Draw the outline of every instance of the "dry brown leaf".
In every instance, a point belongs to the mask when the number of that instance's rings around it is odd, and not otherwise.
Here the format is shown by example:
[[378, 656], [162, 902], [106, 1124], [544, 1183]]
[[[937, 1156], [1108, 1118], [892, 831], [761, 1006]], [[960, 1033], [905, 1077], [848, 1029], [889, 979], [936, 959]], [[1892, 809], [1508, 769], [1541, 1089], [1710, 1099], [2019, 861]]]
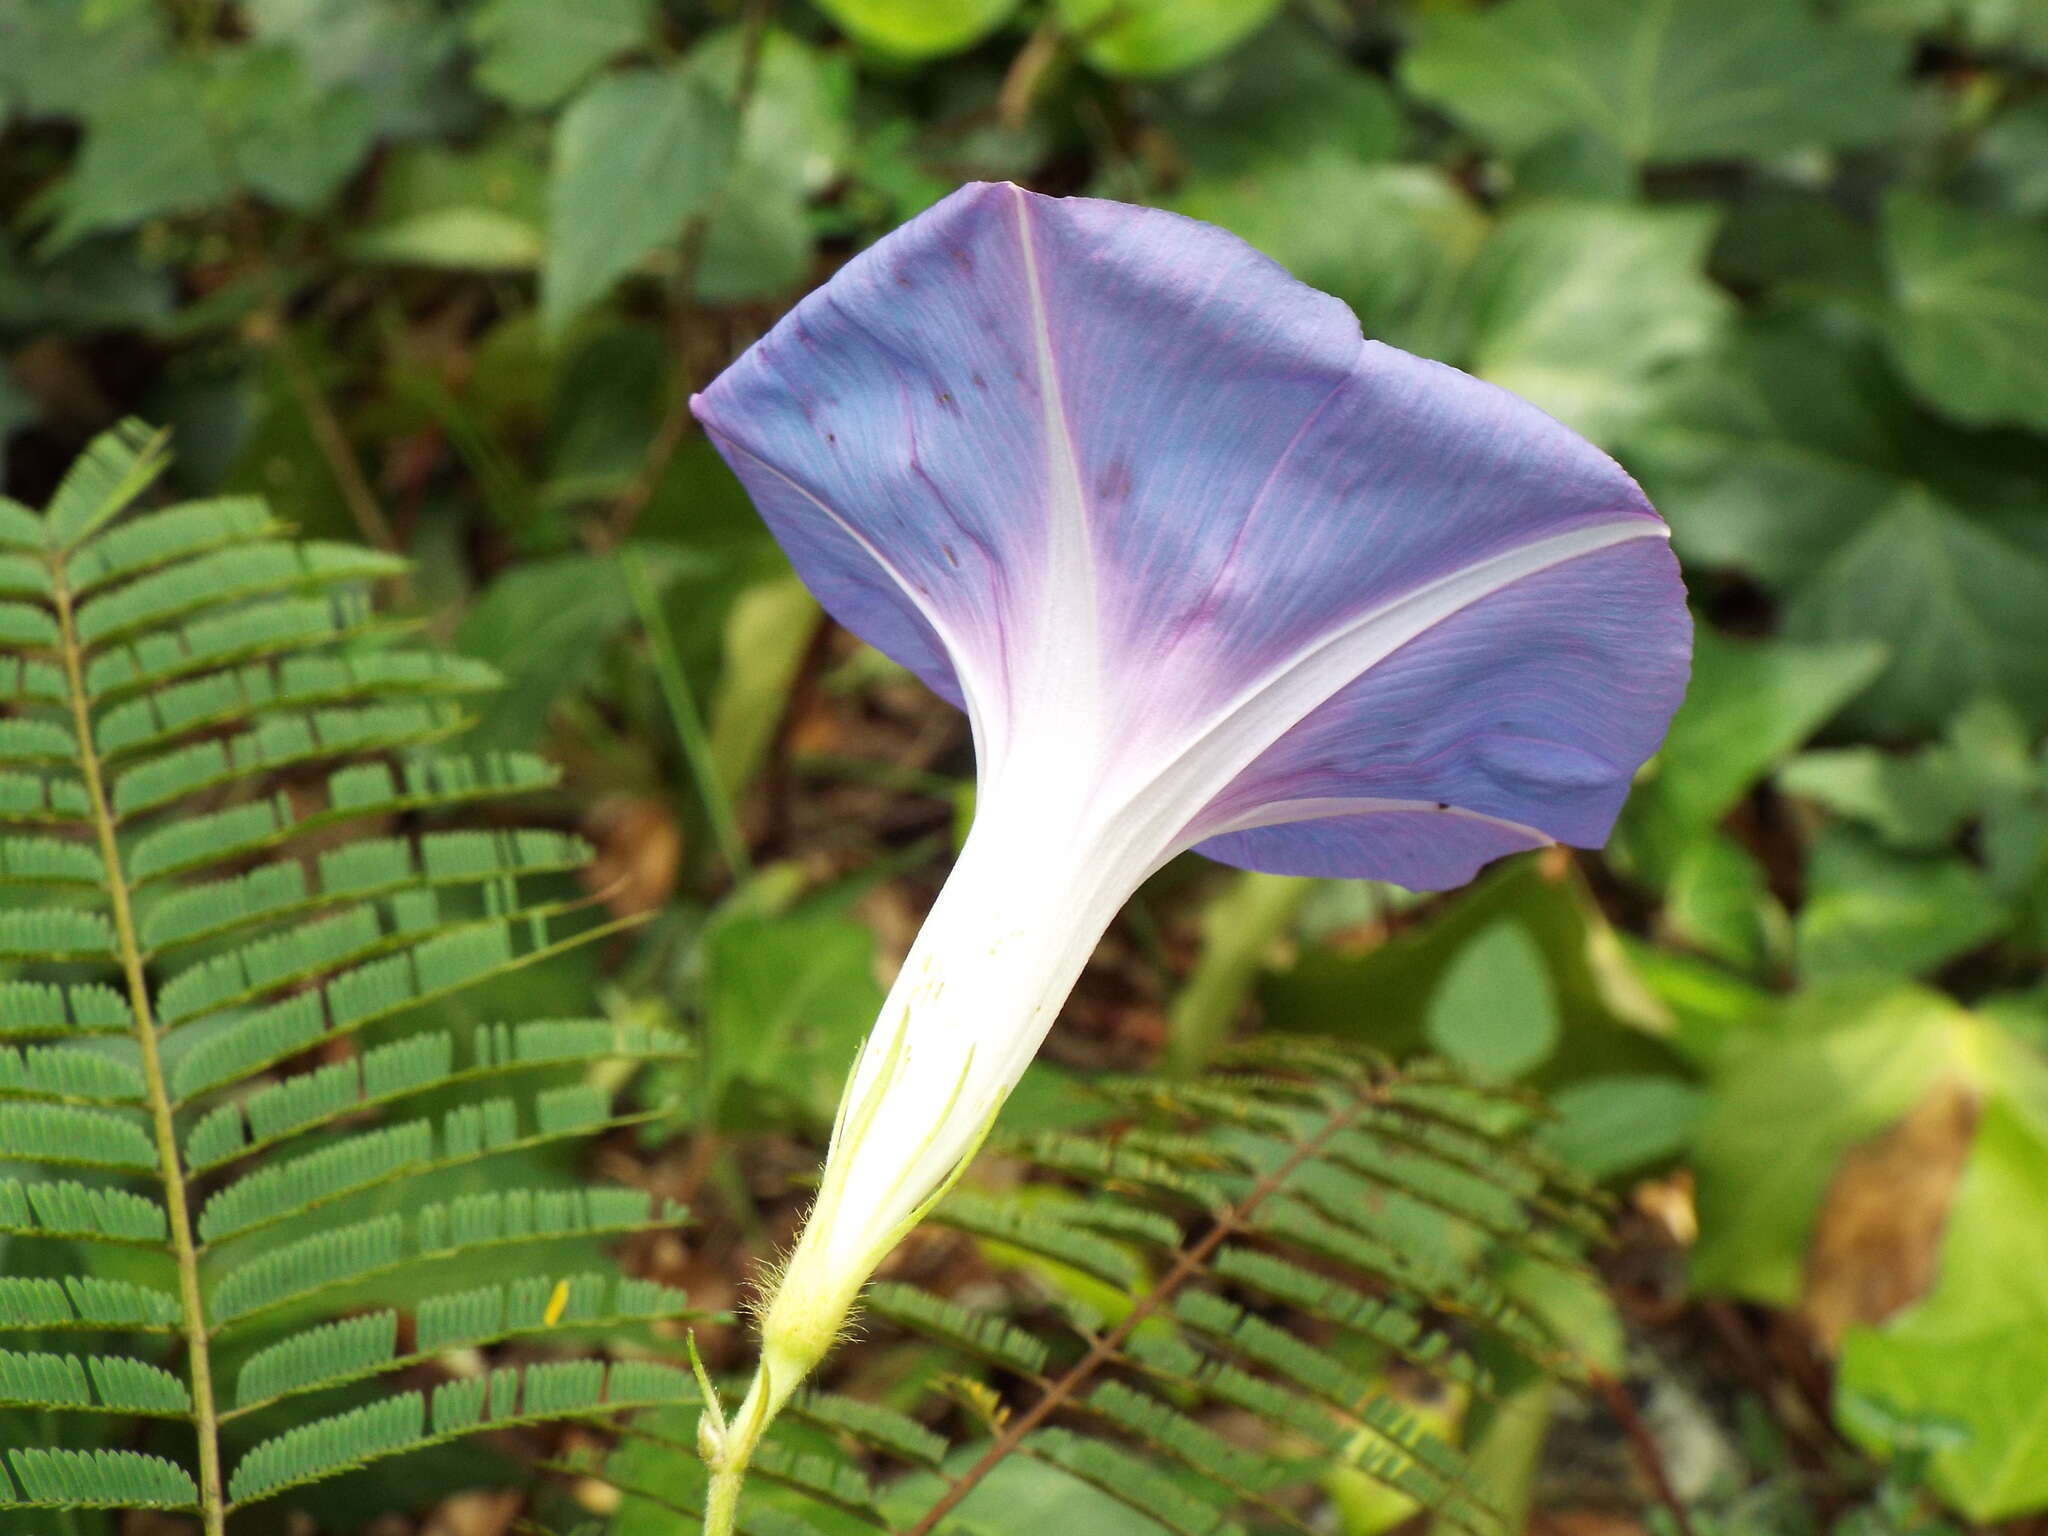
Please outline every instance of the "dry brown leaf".
[[588, 817], [588, 832], [599, 851], [583, 878], [617, 918], [636, 917], [662, 908], [675, 890], [682, 853], [682, 835], [667, 804], [645, 797], [615, 796], [600, 802]]
[[1802, 1312], [1821, 1342], [1834, 1351], [1851, 1325], [1880, 1323], [1924, 1295], [1936, 1276], [1941, 1238], [1954, 1191], [1968, 1155], [1979, 1107], [1974, 1091], [1960, 1082], [1938, 1086], [1900, 1122], [1845, 1153], [1824, 1198], [1809, 1251]]

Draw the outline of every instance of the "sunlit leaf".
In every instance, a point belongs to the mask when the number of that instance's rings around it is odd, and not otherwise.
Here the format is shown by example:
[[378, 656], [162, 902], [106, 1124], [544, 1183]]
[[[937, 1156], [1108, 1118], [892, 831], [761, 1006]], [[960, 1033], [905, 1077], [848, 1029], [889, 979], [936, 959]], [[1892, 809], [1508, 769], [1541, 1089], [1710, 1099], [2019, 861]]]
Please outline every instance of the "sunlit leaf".
[[2048, 233], [2034, 225], [1978, 213], [1914, 192], [1899, 192], [1887, 201], [1885, 212], [1886, 257], [1896, 292], [1897, 312], [1888, 319], [1887, 336], [1897, 361], [1914, 387], [1939, 408], [1972, 425], [2020, 424], [2048, 430]]
[[548, 244], [541, 279], [542, 312], [547, 326], [555, 334], [656, 249], [680, 238], [685, 220], [702, 211], [722, 183], [732, 144], [730, 113], [707, 88], [680, 67], [608, 75], [592, 83], [570, 103], [556, 129], [553, 172], [549, 190]]
[[1807, 146], [1862, 144], [1890, 132], [1901, 114], [1907, 49], [1900, 42], [1828, 26], [1786, 0], [1511, 0], [1490, 8], [1440, 7], [1426, 13], [1419, 40], [1402, 59], [1403, 80], [1509, 149], [1527, 149], [1554, 134], [1585, 125], [1639, 162], [1684, 161], [1779, 153]]

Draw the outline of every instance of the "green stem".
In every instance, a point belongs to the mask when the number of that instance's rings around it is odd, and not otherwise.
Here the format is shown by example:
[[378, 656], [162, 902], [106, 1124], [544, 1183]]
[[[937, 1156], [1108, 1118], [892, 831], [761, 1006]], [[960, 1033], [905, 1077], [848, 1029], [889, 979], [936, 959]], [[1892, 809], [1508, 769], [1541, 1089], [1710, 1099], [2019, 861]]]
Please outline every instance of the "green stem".
[[637, 551], [627, 546], [617, 554], [628, 589], [649, 642], [656, 673], [675, 728], [687, 768], [694, 783], [714, 837], [736, 884], [752, 876], [751, 861], [730, 801], [717, 774], [706, 729], [686, 681], [655, 592]]
[[200, 1505], [206, 1536], [223, 1536], [225, 1516], [217, 1414], [206, 1321], [187, 1189], [181, 1166], [172, 1103], [160, 1057], [151, 997], [115, 828], [93, 735], [89, 700], [63, 555], [52, 555], [50, 572], [73, 728], [99, 852], [104, 865], [118, 952], [134, 1020], [176, 1268], [198, 1450]]
[[1199, 962], [1170, 1008], [1166, 1050], [1166, 1069], [1175, 1076], [1188, 1077], [1207, 1067], [1226, 1044], [1256, 977], [1265, 952], [1290, 926], [1313, 882], [1303, 877], [1245, 873], [1206, 906], [1202, 919], [1204, 942]]
[[[737, 1526], [738, 1503], [745, 1475], [760, 1438], [809, 1368], [804, 1365], [782, 1360], [780, 1372], [774, 1368], [778, 1362], [766, 1352], [739, 1412], [717, 1432], [718, 1444], [708, 1458], [712, 1473], [705, 1508], [703, 1536], [733, 1536]], [[706, 1411], [715, 1415], [715, 1405]]]

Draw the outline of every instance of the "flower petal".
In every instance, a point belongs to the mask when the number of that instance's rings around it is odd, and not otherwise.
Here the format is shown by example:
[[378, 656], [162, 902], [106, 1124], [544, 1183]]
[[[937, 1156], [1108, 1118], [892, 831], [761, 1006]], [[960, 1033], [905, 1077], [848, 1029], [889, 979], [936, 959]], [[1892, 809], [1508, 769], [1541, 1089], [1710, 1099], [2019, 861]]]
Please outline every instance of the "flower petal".
[[[1344, 305], [1301, 284], [1228, 233], [1158, 210], [968, 186], [851, 262], [700, 396], [696, 409], [805, 577], [836, 616], [970, 710], [984, 778], [1040, 775], [1048, 762], [1093, 762], [1106, 811], [1142, 817], [1160, 839], [1259, 867], [1371, 875], [1427, 886], [1457, 883], [1487, 857], [1549, 839], [1597, 844], [1682, 692], [1689, 627], [1661, 522], [1614, 461], [1524, 401], [1454, 370], [1363, 340]], [[1298, 815], [1316, 834], [1280, 830]]]
[[1378, 877], [1416, 889], [1443, 889], [1464, 883], [1490, 858], [1553, 841], [1595, 847], [1605, 839], [1638, 766], [1655, 750], [1686, 679], [1690, 632], [1675, 560], [1661, 537], [1627, 539], [1553, 565], [1495, 591], [1420, 634], [1317, 708], [1257, 759], [1196, 820], [1197, 849], [1222, 861], [1273, 872]]
[[[1360, 345], [1355, 321], [1341, 303], [1306, 287], [1233, 236], [1174, 214], [1082, 199], [1047, 199], [1004, 185], [969, 185], [852, 260], [698, 397], [694, 408], [807, 581], [835, 617], [972, 711], [977, 693], [1014, 711], [1031, 695], [1086, 685], [1103, 653], [1097, 615], [1132, 609], [1127, 582], [1148, 583], [1157, 542], [1161, 578], [1187, 563], [1171, 524], [1207, 506], [1245, 508], [1316, 404], [1344, 377]], [[1194, 421], [1229, 431], [1182, 432]]]

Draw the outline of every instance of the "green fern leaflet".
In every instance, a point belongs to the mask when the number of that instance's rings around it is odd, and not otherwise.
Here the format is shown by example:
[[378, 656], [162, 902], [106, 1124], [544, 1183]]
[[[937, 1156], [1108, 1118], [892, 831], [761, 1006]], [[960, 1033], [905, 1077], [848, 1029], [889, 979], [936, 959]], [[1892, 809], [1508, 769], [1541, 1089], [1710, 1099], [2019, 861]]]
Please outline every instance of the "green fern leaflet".
[[[688, 1373], [656, 1360], [545, 1358], [393, 1393], [378, 1378], [482, 1347], [693, 1315], [679, 1291], [599, 1270], [556, 1274], [539, 1261], [595, 1239], [679, 1221], [684, 1213], [633, 1190], [454, 1185], [449, 1176], [631, 1124], [591, 1064], [674, 1059], [681, 1042], [668, 1032], [600, 1019], [497, 1020], [435, 1028], [433, 1003], [598, 937], [565, 879], [590, 853], [577, 838], [541, 828], [451, 826], [448, 817], [553, 783], [547, 762], [517, 755], [462, 756], [445, 745], [468, 724], [464, 699], [497, 684], [487, 667], [408, 644], [405, 627], [380, 621], [369, 596], [402, 562], [358, 547], [295, 541], [260, 502], [236, 497], [135, 512], [165, 463], [161, 437], [128, 425], [95, 441], [40, 515], [0, 498], [0, 944], [0, 1311], [0, 1421], [36, 1432], [1, 1436], [0, 1511], [98, 1508], [191, 1511], [215, 1534], [231, 1512], [373, 1461], [494, 1427], [692, 1400]], [[406, 1321], [379, 1297], [402, 1281]]]
[[[1144, 1536], [1222, 1536], [1326, 1529], [1332, 1479], [1378, 1483], [1395, 1515], [1431, 1509], [1442, 1532], [1499, 1533], [1493, 1493], [1455, 1445], [1454, 1426], [1502, 1399], [1505, 1370], [1581, 1374], [1577, 1352], [1550, 1304], [1565, 1288], [1595, 1285], [1580, 1254], [1603, 1225], [1598, 1197], [1528, 1141], [1531, 1104], [1421, 1068], [1401, 1072], [1327, 1042], [1277, 1039], [1245, 1049], [1200, 1081], [1105, 1081], [1103, 1128], [1008, 1147], [1009, 1192], [955, 1192], [931, 1219], [963, 1236], [1005, 1280], [993, 1303], [984, 1285], [974, 1305], [895, 1280], [870, 1287], [861, 1331], [874, 1340], [908, 1334], [947, 1361], [916, 1402], [888, 1409], [820, 1391], [800, 1396], [758, 1451], [739, 1526], [755, 1536], [948, 1536], [1025, 1528], [1004, 1513], [1018, 1471], [1110, 1504], [1090, 1521]], [[694, 1528], [707, 1489], [687, 1410], [638, 1416], [602, 1472], [625, 1496], [615, 1536]]]

